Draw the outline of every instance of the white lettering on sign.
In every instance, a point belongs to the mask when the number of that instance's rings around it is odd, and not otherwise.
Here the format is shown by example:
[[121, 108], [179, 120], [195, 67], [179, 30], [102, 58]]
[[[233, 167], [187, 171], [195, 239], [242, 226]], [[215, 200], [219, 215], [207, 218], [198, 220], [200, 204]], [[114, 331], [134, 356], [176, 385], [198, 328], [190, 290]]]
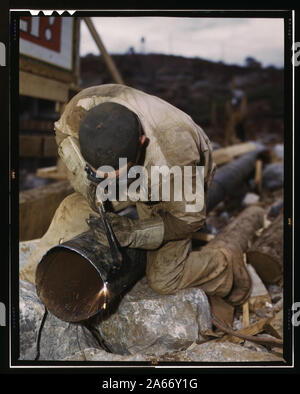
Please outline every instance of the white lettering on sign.
[[[50, 27], [45, 30], [45, 35], [47, 40], [51, 40], [52, 36], [52, 32]], [[49, 25], [52, 26], [53, 26], [55, 21], [55, 17], [50, 17], [49, 20]]]
[[31, 29], [30, 33], [32, 36], [39, 37], [39, 30], [40, 22], [40, 18], [32, 18], [31, 25]]

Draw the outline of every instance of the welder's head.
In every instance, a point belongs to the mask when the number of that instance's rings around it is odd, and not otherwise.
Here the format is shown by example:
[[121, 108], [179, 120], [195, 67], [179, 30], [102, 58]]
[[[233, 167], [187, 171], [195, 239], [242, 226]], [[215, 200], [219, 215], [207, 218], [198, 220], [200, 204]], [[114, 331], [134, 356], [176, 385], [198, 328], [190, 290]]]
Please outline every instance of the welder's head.
[[80, 126], [79, 133], [79, 140], [81, 152], [83, 157], [90, 166], [95, 170], [102, 166], [112, 166], [117, 173], [122, 170], [119, 167], [119, 158], [126, 158], [128, 163], [128, 168], [137, 162], [140, 155], [141, 148], [144, 144], [145, 140], [145, 136], [143, 136], [141, 124], [136, 114], [121, 104], [110, 102], [105, 102], [94, 107], [88, 111]]

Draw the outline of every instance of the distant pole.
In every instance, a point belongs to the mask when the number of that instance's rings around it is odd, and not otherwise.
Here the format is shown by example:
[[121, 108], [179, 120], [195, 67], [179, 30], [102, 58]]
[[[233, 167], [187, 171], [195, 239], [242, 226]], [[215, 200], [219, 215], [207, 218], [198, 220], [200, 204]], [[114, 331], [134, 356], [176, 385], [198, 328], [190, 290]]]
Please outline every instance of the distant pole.
[[144, 54], [145, 52], [145, 38], [143, 37], [141, 37], [141, 53]]
[[124, 82], [112, 58], [108, 53], [106, 50], [104, 45], [90, 17], [83, 17], [84, 20], [92, 36], [100, 51], [111, 75], [114, 81], [119, 84], [124, 84]]

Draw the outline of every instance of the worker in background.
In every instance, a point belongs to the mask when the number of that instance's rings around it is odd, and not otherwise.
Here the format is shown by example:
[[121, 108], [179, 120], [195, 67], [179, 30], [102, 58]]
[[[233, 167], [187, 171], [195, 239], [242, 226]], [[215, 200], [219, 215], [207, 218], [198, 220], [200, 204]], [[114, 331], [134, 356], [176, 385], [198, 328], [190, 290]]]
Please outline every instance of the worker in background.
[[[204, 189], [205, 195], [211, 182], [215, 169], [210, 142], [204, 131], [185, 113], [159, 98], [123, 85], [107, 84], [88, 88], [83, 90], [70, 100], [55, 127], [59, 154], [69, 171], [71, 183], [75, 192], [64, 199], [58, 208], [47, 232], [42, 238], [21, 272], [21, 278], [34, 282], [35, 269], [40, 259], [48, 249], [77, 235], [92, 228], [98, 242], [108, 245], [96, 205], [97, 191], [96, 184], [88, 179], [84, 163], [97, 175], [100, 166], [109, 166], [115, 170], [113, 174], [117, 178], [122, 174], [127, 173], [133, 165], [143, 165], [151, 179], [151, 167], [156, 166], [204, 166]], [[138, 248], [147, 250], [147, 263], [146, 274], [149, 286], [155, 291], [161, 294], [171, 294], [181, 289], [196, 287], [202, 288], [207, 294], [230, 298], [235, 278], [233, 272], [233, 264], [239, 264], [242, 275], [238, 282], [243, 290], [238, 293], [240, 304], [249, 295], [250, 281], [243, 262], [238, 262], [220, 246], [215, 252], [219, 257], [212, 260], [210, 255], [199, 257], [199, 252], [191, 249], [191, 234], [201, 229], [206, 221], [205, 202], [201, 210], [192, 212], [186, 210], [186, 201], [141, 201], [131, 201], [129, 195], [127, 201], [113, 201], [110, 208], [109, 219], [117, 239], [122, 247]], [[138, 218], [134, 219], [118, 214], [127, 207], [132, 205], [136, 207]], [[119, 157], [128, 159], [125, 168], [119, 168]], [[173, 188], [175, 182], [172, 178]]]
[[226, 104], [226, 117], [225, 140], [225, 146], [231, 145], [240, 142], [245, 142], [247, 138], [245, 126], [246, 111], [247, 105], [247, 98], [246, 94], [244, 90], [236, 87], [236, 80], [233, 76], [232, 81], [231, 98]]

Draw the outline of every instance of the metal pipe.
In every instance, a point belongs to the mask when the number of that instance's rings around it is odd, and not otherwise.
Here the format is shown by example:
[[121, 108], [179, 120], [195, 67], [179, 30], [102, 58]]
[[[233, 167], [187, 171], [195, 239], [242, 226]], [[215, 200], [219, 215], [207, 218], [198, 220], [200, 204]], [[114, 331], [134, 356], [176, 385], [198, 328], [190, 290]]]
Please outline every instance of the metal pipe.
[[124, 263], [119, 270], [111, 270], [114, 264], [111, 253], [109, 248], [98, 243], [95, 239], [92, 231], [87, 231], [64, 243], [55, 246], [47, 251], [38, 264], [36, 272], [36, 287], [38, 296], [50, 312], [62, 320], [70, 322], [75, 322], [86, 320], [100, 311], [117, 296], [134, 284], [144, 275], [146, 266], [146, 251], [137, 249], [121, 248]]
[[265, 155], [267, 160], [268, 152], [264, 146], [256, 143], [257, 149], [244, 155], [233, 161], [217, 169], [207, 193], [207, 201], [206, 206], [207, 212], [211, 211], [218, 203], [229, 197], [236, 195], [237, 190], [239, 190], [242, 182], [248, 179], [254, 171], [255, 163], [258, 157]]

